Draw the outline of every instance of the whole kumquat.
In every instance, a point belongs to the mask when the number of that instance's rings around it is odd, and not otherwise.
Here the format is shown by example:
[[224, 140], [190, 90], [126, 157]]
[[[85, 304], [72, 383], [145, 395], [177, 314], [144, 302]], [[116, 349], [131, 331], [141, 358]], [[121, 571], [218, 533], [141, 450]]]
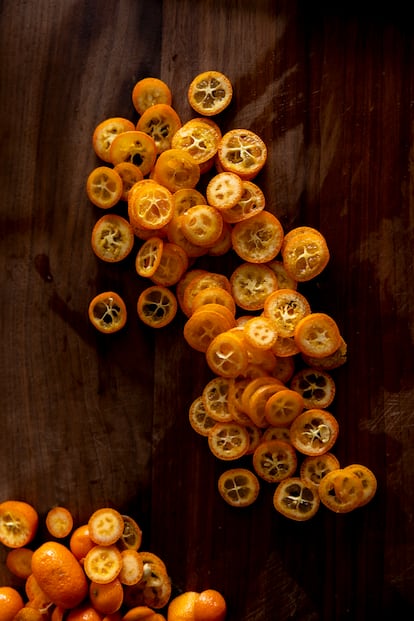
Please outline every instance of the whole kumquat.
[[88, 592], [88, 585], [85, 574], [79, 562], [69, 549], [61, 543], [49, 541], [42, 544], [34, 551], [32, 559], [32, 568], [33, 574], [39, 586], [54, 604], [62, 606], [64, 608], [73, 608], [79, 604], [86, 596]]
[[17, 590], [11, 587], [6, 586], [2, 586], [0, 589], [0, 617], [1, 621], [13, 621], [14, 618], [23, 607], [24, 605], [23, 599]]

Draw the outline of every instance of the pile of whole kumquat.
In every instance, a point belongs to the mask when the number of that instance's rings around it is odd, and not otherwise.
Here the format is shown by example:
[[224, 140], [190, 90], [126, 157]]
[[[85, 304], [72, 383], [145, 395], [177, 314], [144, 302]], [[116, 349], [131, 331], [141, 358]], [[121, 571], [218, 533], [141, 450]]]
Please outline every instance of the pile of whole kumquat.
[[94, 511], [87, 522], [75, 527], [71, 512], [65, 507], [57, 506], [50, 509], [45, 518], [47, 537], [40, 543], [37, 537], [41, 518], [35, 508], [25, 501], [10, 499], [0, 503], [0, 543], [7, 549], [6, 564], [10, 573], [19, 584], [15, 586], [0, 586], [0, 621], [166, 621], [162, 610], [166, 610], [168, 621], [180, 621], [180, 614], [185, 606], [187, 621], [224, 621], [227, 608], [223, 595], [215, 589], [207, 589], [201, 592], [187, 591], [171, 598], [171, 580], [165, 563], [158, 555], [141, 549], [142, 531], [134, 519], [110, 507], [103, 507]]
[[[207, 439], [210, 450], [219, 459], [228, 462], [251, 456], [248, 468], [238, 462], [219, 477], [218, 491], [227, 503], [240, 507], [250, 505], [258, 496], [261, 481], [275, 485], [273, 500], [275, 510], [299, 522], [313, 517], [321, 503], [335, 512], [345, 513], [364, 505], [375, 495], [377, 484], [373, 471], [361, 464], [341, 465], [332, 451], [339, 432], [338, 422], [329, 409], [336, 393], [332, 371], [346, 362], [347, 345], [333, 316], [314, 311], [299, 287], [320, 275], [331, 259], [325, 235], [309, 225], [298, 226], [287, 232], [269, 206], [256, 178], [267, 162], [267, 148], [260, 136], [245, 127], [224, 132], [213, 118], [231, 103], [233, 91], [230, 79], [218, 71], [206, 71], [196, 76], [187, 90], [191, 118], [181, 119], [172, 105], [171, 89], [160, 79], [150, 77], [140, 80], [133, 89], [132, 100], [139, 117], [137, 122], [118, 117], [103, 120], [93, 131], [93, 147], [102, 164], [90, 172], [85, 186], [92, 204], [107, 211], [94, 225], [91, 238], [92, 249], [102, 261], [117, 263], [134, 251], [136, 274], [149, 282], [137, 299], [136, 313], [142, 322], [155, 329], [169, 325], [179, 310], [185, 315], [183, 337], [191, 348], [203, 354], [214, 377], [189, 407], [189, 421], [195, 431]], [[102, 333], [112, 333], [126, 326], [127, 308], [120, 295], [112, 290], [98, 293], [89, 304], [89, 319]], [[223, 256], [231, 251], [238, 263], [229, 275], [197, 265], [197, 259]], [[124, 216], [110, 209], [123, 204]]]

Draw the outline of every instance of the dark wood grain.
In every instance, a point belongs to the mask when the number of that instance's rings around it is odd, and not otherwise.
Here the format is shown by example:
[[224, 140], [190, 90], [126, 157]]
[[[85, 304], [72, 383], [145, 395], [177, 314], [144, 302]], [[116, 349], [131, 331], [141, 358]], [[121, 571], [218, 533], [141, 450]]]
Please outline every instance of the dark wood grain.
[[[96, 508], [108, 503], [134, 515], [144, 529], [144, 544], [166, 560], [176, 591], [217, 587], [229, 601], [229, 621], [330, 621], [411, 618], [414, 610], [414, 484], [413, 227], [414, 27], [398, 1], [382, 8], [346, 3], [229, 0], [102, 1], [3, 0], [0, 7], [1, 254], [1, 446], [0, 499], [21, 498], [33, 503], [43, 517], [52, 504], [66, 504], [80, 524]], [[257, 503], [245, 510], [234, 510], [222, 502], [216, 491], [217, 476], [224, 468], [187, 424], [188, 407], [210, 377], [203, 356], [189, 349], [182, 338], [183, 317], [154, 334], [135, 319], [136, 299], [144, 285], [134, 273], [132, 258], [114, 269], [95, 260], [89, 245], [91, 227], [100, 214], [87, 202], [85, 177], [97, 163], [90, 141], [96, 123], [112, 115], [137, 119], [130, 97], [134, 83], [147, 75], [159, 76], [172, 87], [174, 104], [183, 120], [191, 117], [185, 91], [194, 74], [216, 67], [231, 77], [236, 97], [219, 121], [222, 128], [247, 127], [261, 134], [269, 148], [268, 163], [258, 180], [267, 197], [268, 208], [279, 217], [286, 231], [300, 223], [315, 226], [325, 234], [332, 254], [327, 270], [305, 289], [314, 309], [333, 314], [348, 344], [348, 364], [335, 371], [336, 397], [332, 408], [342, 427], [335, 451], [342, 463], [361, 462], [375, 470], [379, 487], [375, 500], [362, 510], [341, 517], [322, 509], [310, 523], [299, 524], [285, 520], [271, 508], [272, 487], [263, 486]], [[109, 338], [97, 334], [87, 321], [87, 303], [97, 292], [112, 287], [124, 296], [130, 313], [127, 329]], [[11, 575], [1, 566], [1, 582], [14, 583]], [[226, 259], [213, 262], [214, 268], [227, 270]]]

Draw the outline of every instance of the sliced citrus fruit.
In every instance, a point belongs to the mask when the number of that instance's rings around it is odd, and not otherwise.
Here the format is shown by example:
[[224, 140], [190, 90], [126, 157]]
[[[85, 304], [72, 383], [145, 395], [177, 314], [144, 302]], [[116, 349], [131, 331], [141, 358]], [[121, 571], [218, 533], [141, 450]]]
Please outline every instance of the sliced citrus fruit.
[[198, 74], [190, 83], [187, 94], [188, 101], [191, 107], [198, 113], [207, 117], [215, 115], [220, 113], [230, 104], [233, 93], [233, 88], [230, 80], [224, 73], [214, 70], [209, 70]]
[[273, 505], [277, 511], [286, 517], [296, 521], [305, 521], [313, 517], [318, 511], [320, 504], [320, 500], [317, 492], [314, 487], [308, 485], [298, 477], [289, 477], [278, 484], [273, 496]]

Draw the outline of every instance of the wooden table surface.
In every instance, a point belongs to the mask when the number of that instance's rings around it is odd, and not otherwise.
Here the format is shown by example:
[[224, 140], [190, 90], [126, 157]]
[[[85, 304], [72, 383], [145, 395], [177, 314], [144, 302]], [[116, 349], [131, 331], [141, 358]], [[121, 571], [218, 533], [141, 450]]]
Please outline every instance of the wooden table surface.
[[[3, 0], [0, 7], [1, 231], [1, 445], [0, 500], [18, 497], [34, 504], [42, 517], [54, 503], [69, 506], [79, 524], [96, 508], [109, 504], [136, 517], [144, 533], [143, 547], [160, 555], [166, 561], [175, 590], [218, 588], [228, 600], [228, 621], [329, 621], [412, 618], [414, 607], [414, 483], [413, 230], [414, 26], [399, 2], [361, 11], [357, 3], [266, 0], [105, 0]], [[378, 479], [378, 493], [369, 505], [348, 515], [336, 515], [323, 507], [311, 521], [301, 524], [283, 518], [272, 509], [272, 485], [263, 485], [257, 503], [241, 511], [225, 504], [216, 491], [217, 476], [228, 466], [216, 459], [188, 423], [188, 406], [211, 377], [203, 355], [190, 349], [182, 337], [183, 314], [161, 331], [148, 330], [135, 316], [136, 299], [146, 284], [134, 273], [132, 257], [116, 267], [97, 261], [90, 248], [90, 229], [101, 214], [86, 198], [85, 179], [98, 162], [90, 144], [93, 130], [100, 121], [114, 115], [138, 120], [130, 98], [134, 83], [149, 75], [163, 78], [172, 88], [174, 106], [184, 121], [192, 116], [186, 97], [187, 86], [196, 74], [211, 67], [225, 72], [234, 84], [234, 100], [218, 121], [223, 130], [245, 126], [260, 134], [269, 148], [267, 164], [257, 180], [266, 194], [268, 208], [279, 217], [286, 232], [297, 225], [311, 225], [325, 233], [332, 257], [324, 273], [305, 288], [314, 308], [334, 316], [348, 345], [348, 363], [335, 371], [336, 397], [331, 409], [341, 424], [335, 452], [342, 464], [357, 462], [371, 467]], [[100, 335], [88, 322], [87, 305], [95, 293], [112, 288], [124, 296], [130, 314], [126, 329], [112, 337]], [[216, 259], [209, 267], [225, 271], [226, 260]], [[14, 582], [2, 563], [1, 582]]]

